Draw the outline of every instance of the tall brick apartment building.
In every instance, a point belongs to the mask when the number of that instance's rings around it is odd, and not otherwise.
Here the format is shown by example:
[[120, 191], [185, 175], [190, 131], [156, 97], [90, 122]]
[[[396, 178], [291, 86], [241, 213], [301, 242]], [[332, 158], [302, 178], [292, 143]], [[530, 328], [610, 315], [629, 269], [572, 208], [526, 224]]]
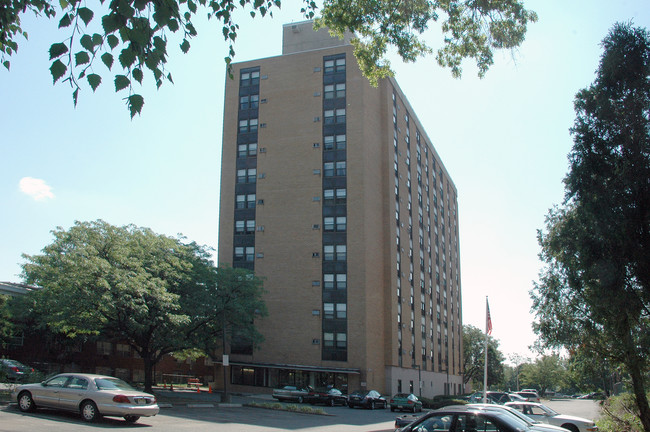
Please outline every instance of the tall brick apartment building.
[[420, 121], [394, 79], [382, 79], [376, 89], [360, 73], [348, 40], [333, 39], [325, 29], [314, 33], [311, 21], [283, 26], [283, 55], [234, 64], [234, 79], [226, 79], [221, 187], [219, 263], [250, 269], [264, 278], [269, 316], [256, 322], [266, 339], [256, 351], [244, 346], [230, 347], [230, 385], [237, 389], [270, 388], [283, 384], [310, 385], [333, 385], [344, 390], [375, 389], [385, 394], [410, 391], [425, 396], [462, 393], [462, 333], [457, 191]]

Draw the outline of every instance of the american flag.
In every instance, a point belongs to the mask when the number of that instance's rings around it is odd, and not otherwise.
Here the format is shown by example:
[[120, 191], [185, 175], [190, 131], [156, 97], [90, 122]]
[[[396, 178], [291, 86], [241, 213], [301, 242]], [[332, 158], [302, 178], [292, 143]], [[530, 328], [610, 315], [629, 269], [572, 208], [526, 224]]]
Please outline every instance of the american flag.
[[490, 312], [489, 305], [487, 298], [486, 299], [486, 334], [490, 335], [492, 332], [492, 324]]

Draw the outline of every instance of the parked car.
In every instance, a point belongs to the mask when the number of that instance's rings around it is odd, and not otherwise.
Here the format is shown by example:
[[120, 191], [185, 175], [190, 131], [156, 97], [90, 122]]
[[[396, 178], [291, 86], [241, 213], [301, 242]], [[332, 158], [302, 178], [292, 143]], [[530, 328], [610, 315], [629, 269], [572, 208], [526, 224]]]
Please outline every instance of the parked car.
[[9, 359], [0, 359], [0, 376], [4, 376], [10, 381], [21, 381], [28, 377], [30, 374], [35, 372], [34, 369], [19, 362], [15, 360]]
[[450, 406], [438, 410], [432, 411], [418, 418], [411, 423], [398, 430], [402, 432], [441, 431], [479, 431], [522, 432], [531, 432], [536, 431], [525, 422], [512, 415], [502, 412], [473, 409], [466, 406]]
[[[511, 402], [511, 399], [508, 393], [503, 392], [491, 391], [487, 391], [486, 394], [488, 403], [503, 404], [507, 402]], [[469, 403], [483, 403], [483, 392], [476, 392], [469, 397]]]
[[421, 417], [427, 414], [419, 413], [417, 414], [406, 414], [397, 416], [395, 422], [395, 430], [400, 429], [415, 421]]
[[[541, 402], [538, 393], [535, 391], [520, 391], [516, 393], [526, 399], [526, 401], [530, 402], [534, 402], [538, 403]], [[518, 402], [516, 401], [511, 401], [514, 402]]]
[[544, 423], [534, 420], [517, 410], [505, 405], [487, 404], [469, 404], [465, 406], [471, 409], [473, 409], [502, 412], [516, 417], [527, 424], [531, 430], [538, 432], [567, 432], [567, 429], [557, 426]]
[[340, 405], [344, 406], [347, 405], [348, 400], [346, 395], [345, 395], [339, 390], [335, 388], [321, 388], [309, 391], [308, 395], [304, 398], [310, 405], [323, 404], [330, 406]]
[[594, 432], [599, 430], [593, 421], [579, 417], [560, 414], [548, 407], [540, 403], [526, 402], [521, 403], [512, 402], [505, 404], [521, 412], [525, 415], [535, 420], [545, 423], [562, 427], [572, 432]]
[[272, 397], [280, 401], [292, 401], [302, 403], [309, 394], [309, 389], [293, 386], [289, 386], [287, 385], [273, 390]]
[[12, 391], [12, 399], [16, 400], [21, 411], [28, 412], [43, 407], [79, 412], [85, 421], [92, 422], [104, 416], [123, 417], [128, 423], [133, 423], [143, 416], [153, 416], [159, 413], [159, 407], [153, 395], [139, 391], [120, 379], [111, 376], [90, 374], [64, 373], [55, 376], [41, 383], [19, 385]]
[[390, 398], [390, 407], [391, 411], [399, 410], [402, 411], [421, 412], [422, 410], [422, 402], [413, 394], [399, 393]]
[[378, 408], [385, 409], [387, 406], [387, 402], [385, 398], [378, 392], [374, 390], [367, 391], [356, 391], [350, 394], [347, 402], [349, 407], [352, 408], [358, 406], [369, 409], [374, 409]]
[[508, 395], [511, 403], [512, 402], [524, 402], [529, 401], [524, 397], [522, 396], [517, 393], [508, 393]]

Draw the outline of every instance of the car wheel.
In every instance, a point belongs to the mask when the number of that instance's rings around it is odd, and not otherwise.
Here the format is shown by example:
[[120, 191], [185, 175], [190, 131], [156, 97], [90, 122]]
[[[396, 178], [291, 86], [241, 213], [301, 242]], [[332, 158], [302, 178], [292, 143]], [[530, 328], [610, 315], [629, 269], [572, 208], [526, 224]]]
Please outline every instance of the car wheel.
[[127, 423], [133, 423], [137, 422], [140, 418], [140, 416], [130, 415], [128, 415], [124, 417], [124, 418]]
[[330, 407], [334, 407], [335, 406], [335, 402], [334, 399], [329, 399], [328, 404]]
[[18, 401], [19, 409], [24, 412], [29, 412], [34, 411], [36, 407], [31, 394], [27, 391], [20, 393], [18, 397]]
[[100, 414], [95, 403], [91, 401], [84, 401], [81, 405], [80, 409], [82, 418], [88, 422], [93, 422], [100, 418]]
[[349, 403], [348, 403], [348, 407], [352, 409], [355, 407], [351, 404]]
[[412, 408], [412, 413], [416, 413], [416, 407], [415, 404]]
[[560, 426], [572, 432], [579, 432], [579, 431], [578, 427], [573, 424], [564, 424]]
[[391, 412], [394, 412], [395, 411], [395, 407], [391, 406], [390, 410], [391, 408]]
[[369, 409], [372, 410], [374, 410], [376, 408], [375, 403], [374, 401], [371, 401], [369, 405]]
[[300, 396], [297, 401], [299, 402], [297, 403], [303, 403], [303, 398], [304, 397]]

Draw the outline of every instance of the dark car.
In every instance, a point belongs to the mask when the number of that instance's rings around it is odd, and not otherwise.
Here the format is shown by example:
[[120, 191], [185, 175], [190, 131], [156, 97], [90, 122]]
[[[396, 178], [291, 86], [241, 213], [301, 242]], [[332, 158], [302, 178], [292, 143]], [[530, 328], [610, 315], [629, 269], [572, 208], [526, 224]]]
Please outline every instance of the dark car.
[[374, 409], [379, 408], [384, 409], [387, 407], [387, 403], [386, 398], [382, 397], [380, 393], [374, 390], [367, 391], [356, 391], [350, 394], [347, 402], [349, 407], [353, 408], [357, 406], [362, 407], [368, 409]]
[[[495, 391], [486, 391], [487, 403], [504, 404], [512, 401], [510, 396], [508, 393]], [[483, 403], [483, 392], [476, 392], [469, 397], [469, 403]]]
[[[411, 423], [401, 428], [401, 432], [458, 431], [489, 431], [512, 432], [525, 432], [532, 431], [529, 425], [513, 416], [502, 413], [490, 411], [486, 411], [472, 410], [462, 406], [453, 406], [455, 407], [444, 408], [430, 412], [422, 416]], [[397, 420], [394, 427], [399, 428]]]
[[399, 410], [402, 411], [410, 411], [414, 413], [417, 411], [422, 411], [422, 402], [413, 394], [399, 393], [390, 398], [390, 405], [391, 411]]
[[310, 391], [309, 394], [305, 397], [305, 401], [313, 405], [320, 404], [324, 404], [329, 406], [342, 405], [342, 406], [346, 405], [348, 400], [346, 395], [345, 395], [339, 390], [335, 388], [321, 388]]
[[28, 377], [32, 373], [34, 373], [34, 369], [19, 362], [15, 360], [7, 359], [0, 359], [0, 376], [6, 377], [10, 381], [21, 381]]
[[397, 429], [402, 428], [417, 420], [425, 414], [419, 413], [417, 414], [406, 414], [397, 416], [395, 422], [395, 428]]

